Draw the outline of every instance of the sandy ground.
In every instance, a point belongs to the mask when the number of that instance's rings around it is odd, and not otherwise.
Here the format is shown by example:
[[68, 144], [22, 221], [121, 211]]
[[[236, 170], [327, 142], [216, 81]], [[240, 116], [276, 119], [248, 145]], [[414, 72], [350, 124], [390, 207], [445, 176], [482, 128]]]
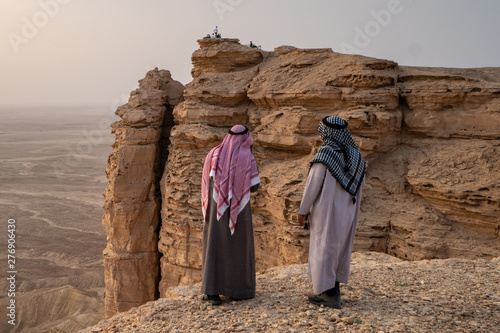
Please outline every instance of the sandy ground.
[[307, 265], [296, 265], [272, 268], [257, 275], [256, 298], [238, 302], [227, 300], [220, 306], [213, 306], [200, 300], [200, 286], [170, 288], [173, 298], [155, 301], [115, 316], [83, 331], [80, 333], [152, 332], [350, 332], [497, 332], [500, 319], [500, 258], [490, 260], [444, 259], [416, 261], [403, 261], [383, 253], [367, 252], [353, 253], [353, 260], [349, 284], [341, 284], [342, 309], [319, 307], [308, 302], [307, 295], [312, 292], [312, 287], [307, 278]]
[[[35, 327], [38, 333], [53, 325], [76, 329], [102, 318], [103, 308], [102, 294], [104, 290], [102, 252], [106, 245], [106, 234], [101, 224], [103, 193], [107, 185], [104, 171], [114, 138], [109, 129], [109, 124], [117, 120], [112, 110], [91, 108], [9, 109], [0, 109], [0, 204], [1, 218], [0, 225], [4, 232], [0, 233], [0, 243], [4, 259], [0, 266], [3, 277], [7, 269], [7, 219], [16, 219], [16, 297], [9, 297], [5, 291], [0, 296], [0, 305], [3, 314], [0, 323], [0, 332], [26, 332]], [[5, 312], [10, 299], [16, 299], [16, 326], [8, 325]], [[6, 278], [2, 278], [0, 284], [3, 290], [8, 290]], [[85, 303], [89, 312], [84, 316], [81, 307]]]

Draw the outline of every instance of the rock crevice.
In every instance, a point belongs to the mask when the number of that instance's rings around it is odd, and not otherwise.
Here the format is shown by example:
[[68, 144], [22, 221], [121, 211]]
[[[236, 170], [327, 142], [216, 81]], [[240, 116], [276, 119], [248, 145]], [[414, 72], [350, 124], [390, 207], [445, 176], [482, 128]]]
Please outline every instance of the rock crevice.
[[160, 277], [159, 267], [158, 234], [160, 226], [161, 193], [159, 184], [168, 155], [169, 133], [173, 124], [172, 108], [183, 99], [182, 95], [184, 88], [180, 83], [172, 80], [169, 71], [155, 69], [148, 72], [145, 78], [139, 81], [139, 88], [132, 92], [128, 103], [119, 107], [116, 113], [122, 120], [112, 124], [112, 132], [117, 136], [106, 170], [109, 185], [105, 193], [104, 214], [102, 221], [107, 233], [107, 246], [104, 251], [105, 281], [105, 315], [108, 317], [157, 298], [159, 294], [158, 284]]

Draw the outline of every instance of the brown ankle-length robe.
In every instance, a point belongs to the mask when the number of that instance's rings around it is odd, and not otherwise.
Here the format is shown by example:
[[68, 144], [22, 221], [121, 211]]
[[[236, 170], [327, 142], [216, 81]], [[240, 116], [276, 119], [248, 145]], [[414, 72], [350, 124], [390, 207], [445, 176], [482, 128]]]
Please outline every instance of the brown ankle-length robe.
[[[202, 267], [202, 293], [209, 295], [222, 295], [236, 299], [248, 299], [254, 297], [256, 284], [255, 277], [255, 262], [254, 239], [250, 201], [238, 215], [234, 234], [230, 235], [229, 222], [229, 207], [218, 221], [217, 219], [217, 204], [213, 198], [214, 179], [210, 179], [209, 190], [209, 204], [203, 232]], [[257, 191], [259, 184], [250, 187], [251, 192]]]

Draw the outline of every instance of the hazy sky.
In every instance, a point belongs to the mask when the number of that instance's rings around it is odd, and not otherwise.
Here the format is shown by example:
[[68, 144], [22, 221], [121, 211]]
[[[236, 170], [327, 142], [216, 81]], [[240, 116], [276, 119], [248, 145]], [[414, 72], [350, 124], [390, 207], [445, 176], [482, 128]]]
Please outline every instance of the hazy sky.
[[170, 70], [173, 78], [185, 84], [191, 81], [191, 55], [198, 47], [196, 40], [212, 32], [216, 24], [223, 37], [239, 38], [243, 45], [251, 40], [267, 51], [281, 45], [291, 45], [303, 48], [323, 47], [346, 53], [354, 53], [393, 60], [403, 65], [451, 67], [500, 67], [500, 1], [494, 0], [301, 0], [70, 0], [0, 0], [0, 106], [23, 105], [97, 105], [110, 108], [122, 103], [149, 69], [156, 67]]

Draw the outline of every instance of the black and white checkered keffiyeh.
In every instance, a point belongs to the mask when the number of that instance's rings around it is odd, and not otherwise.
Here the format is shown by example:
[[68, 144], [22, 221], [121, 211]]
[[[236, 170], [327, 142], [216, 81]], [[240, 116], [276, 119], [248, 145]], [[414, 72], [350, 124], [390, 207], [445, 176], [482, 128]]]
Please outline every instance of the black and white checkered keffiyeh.
[[365, 173], [365, 162], [347, 127], [347, 122], [341, 118], [336, 116], [330, 116], [324, 118], [319, 124], [319, 132], [323, 140], [323, 144], [318, 151], [311, 163], [321, 163], [325, 165], [333, 176], [341, 185], [341, 186], [353, 196], [353, 204], [356, 202], [355, 197], [363, 181]]

